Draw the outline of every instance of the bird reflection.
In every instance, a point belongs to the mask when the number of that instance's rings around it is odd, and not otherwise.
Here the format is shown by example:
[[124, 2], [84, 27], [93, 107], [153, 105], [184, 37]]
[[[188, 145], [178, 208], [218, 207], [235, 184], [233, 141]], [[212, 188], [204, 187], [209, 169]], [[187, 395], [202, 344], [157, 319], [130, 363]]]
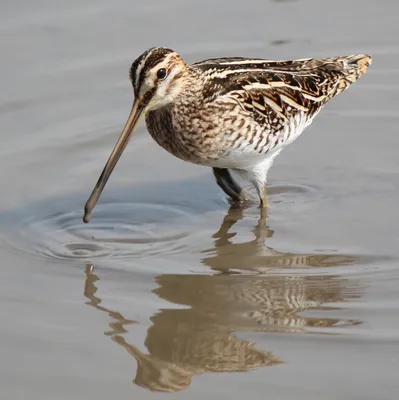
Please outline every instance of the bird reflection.
[[207, 265], [214, 270], [222, 272], [230, 272], [247, 270], [261, 272], [270, 271], [271, 268], [287, 268], [291, 269], [295, 268], [302, 269], [343, 266], [353, 264], [358, 260], [356, 256], [350, 255], [321, 253], [315, 254], [298, 254], [286, 252], [280, 252], [271, 248], [266, 245], [267, 238], [271, 237], [275, 233], [266, 225], [266, 216], [262, 214], [253, 230], [253, 240], [242, 243], [235, 243], [231, 240], [238, 234], [230, 231], [236, 223], [243, 219], [243, 208], [237, 209], [231, 208], [223, 220], [220, 229], [213, 235], [214, 241], [213, 247], [202, 252], [208, 256], [202, 259], [203, 264]]
[[[143, 352], [127, 341], [124, 334], [135, 322], [101, 305], [101, 300], [97, 293], [96, 283], [99, 279], [91, 265], [86, 272], [85, 295], [89, 300], [87, 304], [109, 315], [111, 329], [103, 332], [123, 348], [138, 362], [134, 383], [151, 391], [177, 392], [189, 386], [193, 376], [204, 373], [248, 371], [262, 367], [283, 364], [282, 360], [271, 351], [256, 348], [255, 343], [237, 338], [234, 332], [331, 333], [334, 327], [362, 323], [356, 320], [332, 318], [326, 315], [326, 310], [339, 310], [343, 303], [361, 296], [361, 290], [357, 284], [339, 276], [286, 274], [282, 275], [255, 275], [226, 273], [240, 265], [248, 267], [255, 261], [255, 267], [267, 265], [267, 253], [275, 258], [271, 265], [316, 265], [318, 261], [307, 256], [285, 255], [266, 248], [263, 242], [271, 233], [262, 218], [254, 229], [255, 239], [247, 243], [233, 244], [228, 230], [240, 219], [240, 211], [234, 210], [226, 216], [219, 231], [214, 236], [214, 248], [206, 251], [210, 256], [201, 261], [211, 267], [225, 272], [212, 275], [186, 275], [164, 274], [154, 278], [158, 287], [153, 291], [158, 297], [171, 303], [187, 306], [187, 308], [161, 309], [150, 318], [151, 324], [147, 332], [144, 344], [147, 350]], [[301, 262], [284, 262], [284, 257], [300, 257]], [[317, 316], [305, 315], [307, 310], [318, 311]], [[329, 260], [329, 266], [334, 266], [333, 261]], [[336, 308], [332, 303], [339, 303]], [[263, 343], [267, 336], [263, 336]]]

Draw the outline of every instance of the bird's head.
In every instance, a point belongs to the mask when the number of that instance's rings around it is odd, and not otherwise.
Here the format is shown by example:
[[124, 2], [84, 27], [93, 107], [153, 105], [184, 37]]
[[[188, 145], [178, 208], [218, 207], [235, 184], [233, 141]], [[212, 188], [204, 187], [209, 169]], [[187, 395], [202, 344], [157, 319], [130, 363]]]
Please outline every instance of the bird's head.
[[175, 97], [180, 93], [183, 87], [183, 80], [181, 79], [187, 69], [187, 65], [180, 56], [174, 51], [166, 48], [156, 47], [148, 50], [135, 60], [130, 69], [130, 77], [133, 87], [135, 96], [135, 100], [139, 102], [145, 111], [154, 110], [165, 106], [174, 101]]
[[135, 97], [130, 114], [123, 130], [115, 146], [91, 195], [86, 203], [85, 208], [84, 222], [89, 222], [91, 216], [91, 212], [99, 198], [112, 172], [141, 118], [149, 111], [161, 108], [173, 102], [176, 97], [183, 90], [184, 82], [183, 76], [188, 69], [187, 65], [183, 60], [175, 51], [161, 47], [155, 47], [146, 51], [134, 61], [130, 69], [130, 77], [133, 87]]

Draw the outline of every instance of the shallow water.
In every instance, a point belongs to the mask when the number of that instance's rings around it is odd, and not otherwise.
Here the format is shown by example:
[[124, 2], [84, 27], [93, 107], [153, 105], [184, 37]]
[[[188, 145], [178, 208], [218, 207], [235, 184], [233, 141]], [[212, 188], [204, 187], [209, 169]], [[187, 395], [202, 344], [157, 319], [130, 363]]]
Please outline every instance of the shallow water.
[[[399, 386], [399, 208], [398, 105], [399, 47], [398, 2], [356, 1], [294, 1], [213, 2], [154, 1], [141, 4], [130, 1], [20, 1], [2, 3], [0, 17], [1, 76], [0, 107], [1, 126], [0, 267], [0, 339], [1, 343], [0, 390], [3, 399], [51, 399], [156, 398], [158, 392], [173, 392], [181, 398], [258, 398], [262, 396], [279, 399], [396, 399]], [[84, 204], [103, 167], [130, 110], [132, 94], [127, 72], [131, 61], [153, 44], [174, 47], [189, 61], [224, 55], [262, 57], [274, 59], [332, 56], [364, 52], [372, 54], [374, 62], [366, 76], [329, 104], [297, 142], [285, 150], [277, 159], [269, 175], [271, 207], [266, 226], [259, 224], [256, 205], [242, 211], [230, 210], [209, 169], [185, 164], [158, 148], [141, 125], [112, 176], [88, 226], [81, 221]]]

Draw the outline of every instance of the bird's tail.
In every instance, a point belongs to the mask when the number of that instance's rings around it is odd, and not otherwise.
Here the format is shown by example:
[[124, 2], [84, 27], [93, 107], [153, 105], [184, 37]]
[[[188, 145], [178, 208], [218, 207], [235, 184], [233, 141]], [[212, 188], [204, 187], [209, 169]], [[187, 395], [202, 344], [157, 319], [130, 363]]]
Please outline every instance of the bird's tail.
[[344, 90], [353, 83], [361, 76], [367, 72], [368, 68], [372, 64], [372, 59], [369, 55], [365, 54], [359, 54], [350, 56], [336, 57], [334, 60], [338, 68], [339, 74], [339, 78], [337, 86], [334, 95], [338, 94]]

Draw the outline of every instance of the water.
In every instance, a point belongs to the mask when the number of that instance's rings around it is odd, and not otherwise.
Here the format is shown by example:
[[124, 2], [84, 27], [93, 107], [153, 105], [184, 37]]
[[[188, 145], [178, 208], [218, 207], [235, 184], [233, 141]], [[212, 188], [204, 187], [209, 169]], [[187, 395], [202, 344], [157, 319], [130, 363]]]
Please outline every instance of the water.
[[[165, 391], [189, 399], [211, 398], [342, 399], [397, 399], [399, 366], [399, 238], [398, 121], [399, 5], [392, 1], [317, 1], [189, 2], [75, 1], [24, 0], [2, 3], [0, 17], [1, 76], [0, 109], [1, 127], [0, 268], [0, 339], [1, 343], [0, 390], [3, 399], [51, 399], [155, 398]], [[215, 56], [249, 56], [275, 59], [331, 56], [364, 52], [373, 55], [373, 65], [363, 78], [327, 106], [301, 138], [278, 157], [270, 173], [270, 210], [266, 227], [258, 224], [258, 209], [254, 206], [243, 211], [231, 210], [208, 169], [182, 163], [157, 147], [141, 125], [113, 174], [88, 226], [81, 222], [83, 207], [128, 115], [133, 97], [127, 74], [131, 61], [153, 44], [173, 47], [190, 62]]]

